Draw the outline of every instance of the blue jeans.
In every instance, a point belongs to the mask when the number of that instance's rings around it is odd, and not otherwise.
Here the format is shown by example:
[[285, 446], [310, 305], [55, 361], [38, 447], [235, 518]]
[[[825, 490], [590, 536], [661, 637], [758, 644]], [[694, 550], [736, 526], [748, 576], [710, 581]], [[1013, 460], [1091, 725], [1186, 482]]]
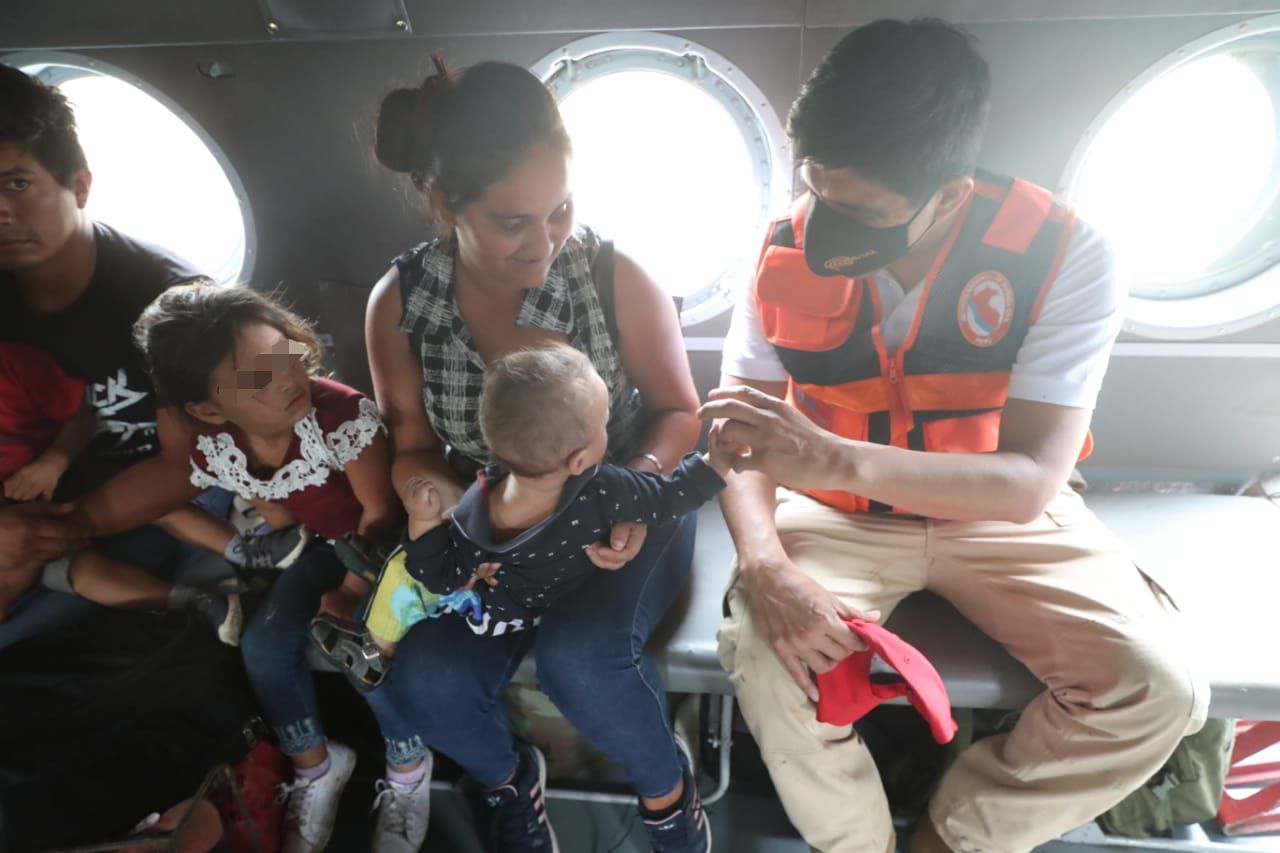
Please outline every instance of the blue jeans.
[[506, 781], [517, 765], [517, 753], [503, 698], [503, 690], [529, 647], [534, 650], [540, 687], [586, 738], [623, 767], [639, 795], [656, 799], [676, 787], [683, 771], [667, 716], [665, 692], [658, 673], [644, 653], [646, 640], [687, 581], [695, 535], [695, 517], [692, 513], [676, 524], [650, 528], [641, 553], [619, 571], [600, 571], [543, 615], [540, 628], [499, 637], [475, 635], [463, 619], [448, 617], [421, 622], [401, 641], [388, 679], [368, 696], [388, 744], [388, 761], [403, 765], [424, 753], [423, 742], [456, 761], [483, 786], [494, 786]]
[[[170, 580], [181, 570], [209, 553], [199, 548], [180, 543], [157, 526], [149, 525], [95, 540], [91, 547], [105, 556], [135, 565], [156, 576]], [[0, 625], [0, 648], [75, 621], [99, 606], [78, 596], [45, 588], [37, 584], [26, 592], [13, 604], [7, 617]], [[211, 487], [192, 502], [219, 518], [228, 518], [234, 495], [226, 490]]]
[[[318, 610], [322, 596], [342, 583], [346, 571], [330, 543], [318, 542], [309, 547], [291, 567], [281, 573], [248, 622], [241, 638], [241, 652], [249, 679], [262, 711], [277, 737], [282, 752], [291, 756], [307, 751], [325, 740], [308, 653], [311, 642], [308, 625]], [[387, 760], [394, 764], [408, 764], [425, 753], [426, 748], [420, 737], [401, 721], [389, 695], [376, 691], [366, 696], [378, 719], [387, 745]]]

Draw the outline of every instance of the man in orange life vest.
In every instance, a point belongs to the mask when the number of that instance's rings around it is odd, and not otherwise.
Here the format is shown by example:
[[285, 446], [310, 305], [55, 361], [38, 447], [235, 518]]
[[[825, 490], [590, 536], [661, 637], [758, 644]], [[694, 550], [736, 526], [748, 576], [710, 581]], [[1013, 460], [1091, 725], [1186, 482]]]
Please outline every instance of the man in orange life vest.
[[1109, 245], [1037, 185], [974, 171], [988, 107], [989, 70], [970, 37], [940, 20], [879, 21], [851, 32], [821, 61], [792, 110], [787, 127], [808, 192], [770, 230], [753, 285], [737, 307], [725, 347], [722, 384], [702, 415], [725, 420], [724, 436], [744, 449], [721, 503], [739, 553], [719, 653], [789, 816], [811, 846], [825, 853], [892, 851], [894, 837], [884, 794], [867, 748], [848, 729], [816, 722], [814, 677], [860, 647], [841, 617], [884, 618], [908, 593], [925, 587], [941, 595], [1028, 666], [1046, 685], [1011, 733], [975, 743], [951, 768], [910, 840], [912, 851], [1024, 852], [1105, 811], [1159, 769], [1183, 734], [1197, 729], [1207, 713], [1208, 685], [1192, 670], [1173, 604], [1139, 571], [1065, 483], [1076, 461], [1088, 452], [1091, 413], [1120, 319], [1123, 289]]

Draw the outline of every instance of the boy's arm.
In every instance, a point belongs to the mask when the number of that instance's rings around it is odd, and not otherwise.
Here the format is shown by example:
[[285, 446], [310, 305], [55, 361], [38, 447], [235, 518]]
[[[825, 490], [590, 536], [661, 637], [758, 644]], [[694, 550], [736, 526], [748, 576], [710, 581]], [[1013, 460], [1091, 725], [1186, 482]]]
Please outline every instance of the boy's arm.
[[665, 477], [652, 473], [613, 465], [603, 469], [601, 479], [608, 483], [598, 501], [610, 522], [627, 521], [648, 524], [665, 523], [695, 510], [716, 496], [725, 486], [724, 478], [711, 466], [705, 454], [690, 453], [685, 456], [675, 470]]
[[11, 475], [4, 483], [4, 496], [13, 500], [51, 499], [58, 483], [73, 459], [82, 452], [96, 433], [97, 425], [96, 410], [86, 402], [82, 402], [75, 415], [62, 426], [51, 445], [31, 462]]

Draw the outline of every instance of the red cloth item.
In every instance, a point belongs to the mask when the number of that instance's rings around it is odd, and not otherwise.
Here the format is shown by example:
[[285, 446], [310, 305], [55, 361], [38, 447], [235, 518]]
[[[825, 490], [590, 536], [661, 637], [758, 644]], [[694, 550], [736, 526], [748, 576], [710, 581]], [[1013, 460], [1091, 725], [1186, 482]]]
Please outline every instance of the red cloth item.
[[[836, 725], [848, 725], [863, 717], [882, 702], [904, 695], [928, 723], [935, 739], [940, 743], [950, 743], [958, 728], [951, 716], [951, 707], [945, 687], [937, 671], [919, 651], [891, 632], [876, 624], [847, 618], [844, 623], [868, 645], [868, 650], [851, 654], [829, 672], [817, 675], [819, 694], [816, 717], [820, 722]], [[890, 682], [873, 681], [870, 672], [872, 658], [877, 655], [900, 674], [903, 680]]]
[[53, 358], [42, 350], [27, 345], [0, 341], [0, 482], [32, 461], [52, 443], [63, 425], [77, 413], [84, 395], [84, 381], [67, 376]]
[[233, 853], [277, 853], [281, 849], [284, 806], [277, 798], [279, 786], [290, 777], [289, 762], [277, 748], [266, 740], [260, 740], [244, 758], [232, 767], [232, 774], [240, 792], [240, 800], [226, 787], [219, 790], [210, 798], [222, 818], [227, 849]]

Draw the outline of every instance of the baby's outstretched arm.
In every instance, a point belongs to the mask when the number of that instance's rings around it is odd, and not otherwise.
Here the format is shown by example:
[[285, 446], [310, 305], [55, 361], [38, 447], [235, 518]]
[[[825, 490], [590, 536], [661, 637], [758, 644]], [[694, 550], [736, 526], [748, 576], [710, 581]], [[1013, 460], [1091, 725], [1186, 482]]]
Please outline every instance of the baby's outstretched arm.
[[718, 433], [712, 433], [709, 451], [703, 454], [689, 453], [672, 472], [665, 476], [613, 466], [602, 466], [599, 475], [602, 486], [600, 502], [607, 520], [611, 522], [628, 521], [650, 524], [665, 524], [697, 509], [710, 500], [725, 486], [725, 477], [732, 465], [732, 449], [724, 445]]

